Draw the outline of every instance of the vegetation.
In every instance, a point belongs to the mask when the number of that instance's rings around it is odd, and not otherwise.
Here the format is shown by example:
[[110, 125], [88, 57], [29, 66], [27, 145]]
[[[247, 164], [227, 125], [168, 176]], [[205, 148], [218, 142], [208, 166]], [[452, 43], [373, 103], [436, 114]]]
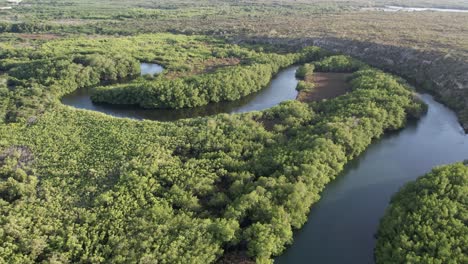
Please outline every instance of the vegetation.
[[315, 83], [313, 79], [313, 75], [315, 67], [314, 64], [306, 63], [298, 68], [296, 72], [296, 78], [300, 79], [297, 85], [296, 90], [300, 92], [308, 92], [313, 90], [315, 86]]
[[[199, 106], [214, 102], [236, 100], [266, 86], [272, 77], [279, 69], [296, 62], [314, 60], [325, 53], [317, 48], [307, 48], [298, 53], [279, 54], [262, 51], [263, 47], [257, 47], [258, 51], [224, 43], [214, 38], [198, 36], [178, 36], [167, 34], [159, 34], [125, 38], [102, 38], [96, 39], [78, 38], [50, 41], [41, 45], [36, 49], [16, 49], [7, 45], [0, 55], [0, 69], [9, 74], [9, 83], [12, 88], [10, 97], [17, 98], [3, 115], [8, 122], [32, 114], [28, 105], [50, 103], [50, 98], [40, 98], [44, 90], [50, 89], [53, 95], [58, 97], [82, 87], [92, 87], [105, 84], [93, 89], [92, 101], [119, 104], [137, 104], [146, 108], [178, 108]], [[140, 75], [139, 61], [158, 62], [166, 68], [165, 73], [155, 78], [136, 77]]]
[[467, 224], [468, 166], [460, 163], [436, 168], [431, 172], [415, 181], [408, 184], [397, 193], [392, 199], [391, 204], [381, 222], [378, 234], [377, 246], [375, 252], [377, 263], [466, 263], [468, 259], [468, 228]]
[[300, 80], [297, 85], [296, 90], [300, 92], [303, 91], [308, 92], [312, 91], [315, 87], [315, 84], [313, 82], [309, 82], [302, 80]]
[[[280, 254], [292, 240], [292, 232], [304, 224], [311, 205], [319, 199], [320, 192], [342, 169], [344, 165], [364, 150], [374, 138], [380, 137], [385, 131], [401, 128], [409, 116], [420, 111], [423, 107], [413, 100], [412, 93], [394, 77], [373, 69], [358, 70], [352, 77], [352, 92], [328, 101], [310, 105], [294, 101], [286, 102], [269, 110], [238, 115], [223, 115], [165, 123], [114, 118], [98, 113], [73, 109], [57, 103], [59, 96], [77, 87], [129, 78], [135, 74], [134, 59], [151, 53], [141, 52], [133, 53], [131, 47], [139, 42], [136, 36], [134, 45], [123, 45], [117, 40], [62, 40], [32, 48], [11, 48], [2, 50], [2, 67], [10, 74], [7, 102], [25, 102], [9, 104], [8, 117], [14, 109], [24, 117], [0, 126], [0, 198], [1, 205], [0, 257], [13, 263], [36, 262], [110, 262], [211, 263], [221, 258], [226, 252], [243, 251], [259, 263], [271, 263], [271, 257]], [[119, 52], [120, 45], [128, 47], [127, 57], [110, 57], [108, 53], [95, 51], [111, 50]], [[168, 56], [165, 66], [177, 65], [181, 56]], [[113, 74], [104, 69], [115, 69], [121, 64], [126, 65]], [[167, 38], [194, 39], [199, 37], [163, 36]], [[106, 62], [108, 58], [113, 58], [120, 63], [104, 63], [104, 68], [100, 62]], [[316, 54], [320, 49], [311, 47], [308, 54]], [[50, 75], [41, 67], [35, 68], [29, 65], [45, 65]], [[147, 39], [157, 39], [162, 36], [140, 36]], [[96, 42], [107, 43], [101, 48], [94, 46]], [[27, 114], [26, 108], [34, 111], [34, 115]], [[112, 44], [117, 50], [105, 47]]]
[[[335, 178], [345, 165], [385, 132], [403, 127], [407, 118], [419, 116], [425, 109], [401, 80], [344, 55], [333, 56], [317, 47], [301, 48], [311, 43], [349, 54], [355, 53], [365, 62], [399, 74], [437, 94], [468, 121], [468, 95], [463, 87], [468, 59], [467, 16], [463, 14], [430, 12], [392, 13], [364, 10], [360, 8], [394, 4], [458, 8], [468, 8], [463, 0], [423, 0], [333, 1], [311, 0], [259, 1], [103, 0], [25, 1], [0, 14], [0, 262], [17, 263], [129, 263], [212, 263], [229, 256], [230, 252], [241, 252], [259, 263], [268, 263], [292, 241], [292, 232], [304, 224], [311, 206], [318, 200], [325, 185]], [[351, 91], [336, 98], [309, 104], [290, 100], [268, 110], [237, 115], [222, 115], [164, 123], [114, 118], [98, 113], [75, 109], [59, 104], [60, 97], [79, 88], [91, 88], [95, 101], [138, 104], [144, 107], [181, 108], [238, 98], [263, 88], [277, 70], [293, 63], [308, 63], [319, 71], [351, 72]], [[153, 62], [164, 66], [165, 72], [158, 77], [140, 76], [139, 62]], [[458, 245], [458, 239], [433, 235], [441, 249], [436, 258], [445, 256], [448, 245]], [[463, 214], [445, 199], [442, 216]], [[375, 253], [386, 263], [390, 246], [382, 242]], [[416, 243], [411, 244], [415, 252], [433, 252]], [[420, 255], [397, 250], [416, 263]], [[446, 94], [441, 87], [448, 87], [456, 92]], [[399, 236], [385, 238], [382, 230], [378, 239], [395, 239]], [[424, 233], [413, 228], [412, 233]]]
[[359, 61], [348, 56], [342, 55], [336, 55], [334, 56], [330, 56], [320, 61], [314, 63], [315, 70], [319, 71], [328, 72], [353, 72], [365, 67], [365, 64]]
[[[319, 57], [320, 49], [316, 52], [306, 49], [299, 53], [280, 55], [250, 52], [234, 48], [214, 52], [218, 59], [222, 59], [226, 56], [239, 60], [242, 64], [212, 70], [198, 75], [173, 79], [162, 75], [156, 78], [149, 80], [142, 78], [130, 83], [113, 86], [96, 87], [93, 91], [92, 100], [96, 102], [103, 102], [117, 104], [137, 104], [145, 108], [181, 108], [205, 105], [212, 102], [233, 101], [266, 87], [275, 73], [280, 69], [290, 65], [295, 62], [315, 59]], [[195, 69], [196, 73], [200, 71]]]
[[296, 75], [296, 78], [304, 79], [312, 76], [315, 68], [314, 64], [306, 63], [298, 68], [295, 75]]
[[325, 1], [319, 0], [285, 0], [280, 2], [271, 0], [253, 1], [217, 1], [213, 0], [199, 1], [164, 0], [156, 2], [149, 0], [103, 1], [77, 0], [57, 1], [53, 0], [33, 1], [26, 0], [9, 10], [1, 10], [0, 32], [11, 32], [2, 34], [1, 38], [11, 38], [25, 42], [21, 45], [28, 45], [33, 40], [44, 40], [62, 37], [67, 34], [108, 35], [135, 35], [143, 33], [170, 32], [174, 33], [215, 35], [236, 43], [252, 40], [257, 43], [284, 43], [290, 48], [301, 47], [308, 43], [317, 45], [330, 50], [336, 50], [358, 58], [369, 64], [395, 73], [406, 78], [418, 87], [434, 94], [437, 98], [457, 112], [464, 127], [468, 132], [468, 89], [463, 89], [468, 80], [465, 74], [468, 70], [468, 35], [464, 33], [468, 25], [468, 16], [463, 13], [435, 12], [387, 12], [377, 11], [371, 8], [392, 5], [468, 9], [468, 4], [462, 0], [413, 0], [409, 1], [393, 0], [379, 0], [375, 1], [357, 0], [344, 1], [340, 0]]

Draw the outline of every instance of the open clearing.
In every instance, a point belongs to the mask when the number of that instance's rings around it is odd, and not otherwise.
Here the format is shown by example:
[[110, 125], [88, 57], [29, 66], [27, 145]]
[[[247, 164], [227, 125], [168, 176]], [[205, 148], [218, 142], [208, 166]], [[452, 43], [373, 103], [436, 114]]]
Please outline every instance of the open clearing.
[[306, 102], [319, 101], [324, 99], [328, 99], [337, 97], [346, 93], [350, 90], [350, 86], [346, 79], [352, 74], [346, 73], [342, 73], [318, 72], [313, 74], [313, 80], [305, 80], [315, 82], [315, 88], [311, 91], [302, 91], [298, 94], [297, 99], [302, 102]]

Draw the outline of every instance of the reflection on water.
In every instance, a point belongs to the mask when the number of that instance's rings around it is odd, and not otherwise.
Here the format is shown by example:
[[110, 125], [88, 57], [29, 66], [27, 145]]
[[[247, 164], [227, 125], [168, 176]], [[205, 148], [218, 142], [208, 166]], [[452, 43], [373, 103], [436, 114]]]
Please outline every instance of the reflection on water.
[[430, 171], [435, 166], [462, 161], [468, 158], [468, 137], [460, 126], [454, 113], [444, 106], [436, 102], [428, 95], [422, 95], [422, 99], [429, 105], [428, 113], [421, 120], [410, 123], [406, 128], [398, 132], [390, 133], [370, 146], [361, 156], [347, 165], [343, 173], [334, 181], [326, 187], [319, 202], [312, 206], [308, 221], [302, 229], [297, 232], [292, 246], [281, 256], [276, 259], [275, 263], [314, 263], [340, 264], [344, 263], [351, 264], [374, 263], [373, 252], [376, 241], [374, 237], [378, 226], [379, 220], [383, 215], [391, 197], [403, 185]]
[[280, 71], [272, 80], [268, 87], [263, 89], [258, 92], [232, 102], [226, 102], [214, 103], [204, 106], [194, 108], [176, 109], [143, 109], [133, 106], [127, 106], [104, 104], [94, 104], [90, 99], [89, 90], [84, 88], [67, 95], [62, 98], [62, 104], [69, 105], [78, 108], [92, 110], [102, 112], [113, 116], [164, 121], [171, 121], [179, 119], [213, 115], [223, 113], [239, 113], [266, 109], [276, 105], [283, 101], [296, 99], [297, 93], [296, 89], [297, 81], [295, 77], [296, 65]]
[[161, 73], [164, 70], [162, 66], [157, 64], [151, 63], [141, 63], [140, 66], [141, 71], [141, 75], [147, 75], [145, 74], [153, 75]]
[[363, 8], [362, 10], [376, 11], [395, 12], [401, 11], [404, 12], [416, 12], [424, 11], [445, 12], [453, 12], [464, 13], [468, 13], [468, 9], [459, 9], [439, 8], [424, 8], [412, 7], [392, 6], [384, 6], [386, 7], [378, 8], [380, 7], [374, 8]]

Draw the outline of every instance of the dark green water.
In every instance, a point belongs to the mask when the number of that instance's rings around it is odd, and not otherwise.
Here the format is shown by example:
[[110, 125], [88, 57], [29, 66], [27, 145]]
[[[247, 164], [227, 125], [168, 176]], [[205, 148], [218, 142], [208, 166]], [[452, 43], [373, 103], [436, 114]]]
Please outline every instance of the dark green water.
[[373, 256], [373, 251], [376, 241], [374, 237], [378, 226], [379, 220], [383, 215], [391, 197], [403, 185], [430, 171], [434, 166], [457, 162], [468, 158], [468, 137], [464, 132], [459, 124], [455, 115], [451, 110], [436, 102], [428, 95], [420, 96], [429, 106], [428, 113], [421, 119], [408, 125], [405, 129], [388, 135], [374, 143], [358, 158], [349, 164], [338, 178], [327, 186], [320, 201], [312, 207], [308, 221], [301, 230], [296, 232], [293, 244], [283, 255], [277, 258], [275, 262], [280, 264], [291, 263], [359, 264], [374, 263]]

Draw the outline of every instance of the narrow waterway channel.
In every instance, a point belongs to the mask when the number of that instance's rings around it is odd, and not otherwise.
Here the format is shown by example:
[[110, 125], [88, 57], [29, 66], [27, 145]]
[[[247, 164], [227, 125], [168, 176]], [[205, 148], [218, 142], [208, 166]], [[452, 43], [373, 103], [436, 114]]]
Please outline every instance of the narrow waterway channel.
[[[213, 115], [223, 113], [239, 113], [262, 110], [269, 108], [287, 100], [294, 100], [297, 95], [296, 87], [298, 82], [295, 77], [297, 66], [292, 66], [280, 71], [270, 82], [269, 86], [259, 91], [248, 96], [244, 97], [237, 101], [214, 103], [199, 107], [180, 109], [144, 109], [134, 106], [128, 106], [104, 104], [96, 104], [91, 101], [89, 89], [84, 88], [67, 95], [62, 98], [62, 103], [76, 108], [92, 110], [102, 112], [113, 116], [163, 121], [172, 121], [185, 118], [189, 118]], [[159, 73], [163, 70], [159, 65], [141, 64], [142, 74], [154, 74]]]
[[295, 234], [293, 245], [281, 256], [274, 261], [281, 264], [292, 263], [360, 264], [374, 263], [373, 254], [376, 240], [374, 236], [376, 232], [380, 218], [382, 217], [392, 195], [397, 192], [402, 185], [428, 172], [435, 166], [462, 161], [468, 158], [468, 137], [463, 131], [452, 111], [435, 101], [428, 95], [421, 95], [422, 99], [429, 106], [428, 113], [418, 121], [413, 122], [401, 131], [388, 134], [371, 145], [360, 157], [348, 164], [342, 174], [334, 181], [327, 186], [320, 201], [312, 207], [308, 221], [303, 228]]

